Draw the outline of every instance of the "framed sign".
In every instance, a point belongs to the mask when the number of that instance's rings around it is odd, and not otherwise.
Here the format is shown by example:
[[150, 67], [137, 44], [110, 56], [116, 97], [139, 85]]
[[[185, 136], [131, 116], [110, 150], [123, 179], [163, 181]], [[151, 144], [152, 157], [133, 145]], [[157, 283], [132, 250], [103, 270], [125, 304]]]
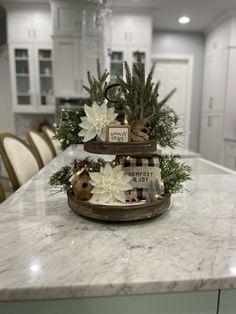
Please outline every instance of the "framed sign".
[[131, 134], [130, 126], [128, 125], [111, 125], [107, 127], [107, 141], [110, 142], [117, 142], [115, 143], [122, 142], [130, 142], [130, 132]]

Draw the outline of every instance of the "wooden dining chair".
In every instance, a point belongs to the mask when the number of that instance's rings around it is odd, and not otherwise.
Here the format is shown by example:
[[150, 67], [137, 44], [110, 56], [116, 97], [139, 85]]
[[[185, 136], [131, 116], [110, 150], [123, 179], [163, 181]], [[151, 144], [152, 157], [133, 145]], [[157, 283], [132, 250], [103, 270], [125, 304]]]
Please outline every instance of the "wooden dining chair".
[[1, 182], [0, 183], [0, 203], [2, 203], [6, 198], [5, 192]]
[[5, 134], [0, 134], [0, 153], [4, 164], [7, 171], [14, 190], [16, 190], [35, 174], [39, 171], [40, 167], [39, 166], [39, 162], [33, 153], [28, 145], [22, 140], [16, 136], [8, 133], [3, 133]]
[[39, 162], [40, 168], [42, 168], [44, 166], [53, 159], [54, 155], [51, 148], [48, 143], [44, 136], [41, 133], [34, 129], [28, 129], [27, 132], [27, 138], [30, 145], [36, 157]]
[[43, 126], [42, 129], [43, 133], [44, 133], [46, 138], [47, 138], [49, 144], [53, 150], [54, 152], [54, 156], [58, 155], [61, 151], [61, 146], [60, 142], [56, 139], [53, 137], [55, 137], [55, 133], [51, 128], [47, 126]]

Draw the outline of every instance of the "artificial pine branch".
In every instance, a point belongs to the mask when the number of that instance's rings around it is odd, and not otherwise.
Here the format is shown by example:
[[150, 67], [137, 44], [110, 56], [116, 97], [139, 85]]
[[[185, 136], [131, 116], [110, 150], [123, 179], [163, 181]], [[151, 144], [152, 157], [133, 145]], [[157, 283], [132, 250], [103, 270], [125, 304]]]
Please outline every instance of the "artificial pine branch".
[[81, 124], [81, 117], [85, 115], [84, 110], [81, 108], [77, 109], [68, 111], [62, 110], [58, 113], [57, 117], [59, 121], [58, 125], [57, 125], [55, 138], [59, 140], [61, 144], [63, 150], [70, 146], [70, 145], [82, 143], [82, 140], [78, 135], [81, 129], [79, 125], [80, 122]]
[[187, 165], [186, 164], [179, 161], [180, 157], [181, 156], [173, 155], [161, 155], [160, 157], [159, 155], [160, 162], [160, 166], [162, 179], [164, 184], [165, 192], [166, 193], [174, 193], [183, 192], [184, 188], [183, 183], [186, 181], [191, 179], [190, 175], [191, 171], [191, 168]]
[[95, 101], [98, 105], [102, 105], [105, 100], [105, 90], [108, 86], [107, 79], [109, 75], [109, 74], [106, 69], [103, 73], [101, 72], [100, 63], [98, 59], [97, 61], [97, 77], [96, 79], [93, 75], [92, 77], [91, 74], [88, 70], [87, 75], [88, 79], [89, 87], [84, 85], [83, 87], [88, 93], [89, 94], [89, 98], [87, 102], [87, 105], [92, 105]]

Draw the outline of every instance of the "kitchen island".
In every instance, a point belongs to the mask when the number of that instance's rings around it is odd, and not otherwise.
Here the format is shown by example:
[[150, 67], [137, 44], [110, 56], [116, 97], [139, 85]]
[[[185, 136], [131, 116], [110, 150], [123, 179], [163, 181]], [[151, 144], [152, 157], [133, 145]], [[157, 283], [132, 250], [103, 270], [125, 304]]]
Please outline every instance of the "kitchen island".
[[116, 313], [138, 314], [143, 313], [197, 314], [236, 313], [235, 291], [236, 285], [236, 174], [208, 175], [196, 175], [186, 184], [187, 192], [173, 196], [170, 210], [161, 217], [149, 221], [130, 223], [104, 223], [90, 220], [77, 216], [68, 208], [66, 194], [52, 191], [48, 184], [49, 176], [70, 160], [88, 155], [81, 146], [70, 148], [57, 157], [30, 180], [0, 206], [0, 313], [81, 313], [85, 314]]

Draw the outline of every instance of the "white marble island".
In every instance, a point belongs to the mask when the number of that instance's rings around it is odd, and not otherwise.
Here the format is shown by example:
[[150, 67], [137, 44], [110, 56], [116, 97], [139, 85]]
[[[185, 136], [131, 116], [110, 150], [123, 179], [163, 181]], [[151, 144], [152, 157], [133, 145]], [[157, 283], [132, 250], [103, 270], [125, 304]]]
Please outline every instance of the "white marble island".
[[[67, 161], [84, 154], [74, 149], [65, 152], [34, 177], [5, 202], [0, 207], [0, 314], [1, 312], [1, 302], [17, 300], [25, 301], [34, 300], [81, 298], [90, 297], [124, 296], [180, 292], [200, 291], [236, 288], [236, 175], [196, 175], [186, 186], [190, 192], [173, 196], [173, 202], [170, 211], [158, 219], [142, 222], [119, 224], [102, 223], [85, 219], [75, 215], [68, 207], [65, 193], [53, 194], [48, 185], [48, 177]], [[216, 313], [214, 312], [198, 312], [202, 313]]]

